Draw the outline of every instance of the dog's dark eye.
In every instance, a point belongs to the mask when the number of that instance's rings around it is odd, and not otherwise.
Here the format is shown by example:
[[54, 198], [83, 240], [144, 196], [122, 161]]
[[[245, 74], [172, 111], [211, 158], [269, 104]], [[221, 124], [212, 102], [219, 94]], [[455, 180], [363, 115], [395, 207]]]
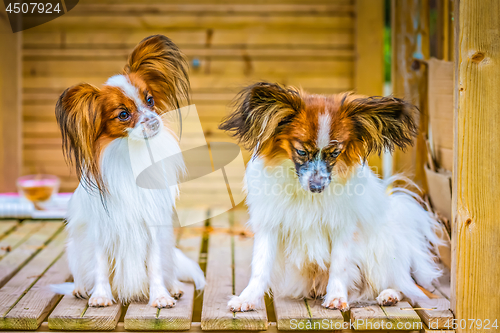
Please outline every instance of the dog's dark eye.
[[146, 101], [148, 106], [154, 106], [154, 100], [152, 96], [148, 96], [150, 97], [147, 97]]
[[306, 156], [307, 153], [305, 152], [307, 151], [296, 149], [298, 155], [301, 156]]
[[339, 156], [341, 152], [341, 150], [337, 149], [335, 150], [331, 153], [331, 156], [335, 158]]
[[126, 120], [130, 119], [130, 113], [127, 111], [121, 111], [118, 116], [118, 119], [122, 121], [126, 121]]

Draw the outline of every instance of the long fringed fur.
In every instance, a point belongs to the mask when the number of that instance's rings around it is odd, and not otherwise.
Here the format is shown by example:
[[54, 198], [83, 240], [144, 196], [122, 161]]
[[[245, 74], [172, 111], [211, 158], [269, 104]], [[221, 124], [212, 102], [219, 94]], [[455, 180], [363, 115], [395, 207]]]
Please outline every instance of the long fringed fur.
[[188, 77], [188, 66], [185, 58], [179, 49], [168, 37], [161, 35], [154, 35], [146, 38], [138, 44], [129, 57], [126, 65], [124, 69], [125, 74], [132, 74], [137, 73], [148, 83], [156, 97], [157, 103], [161, 104], [159, 109], [163, 112], [169, 111], [180, 108], [183, 101], [189, 103], [190, 99], [189, 94], [190, 85]]

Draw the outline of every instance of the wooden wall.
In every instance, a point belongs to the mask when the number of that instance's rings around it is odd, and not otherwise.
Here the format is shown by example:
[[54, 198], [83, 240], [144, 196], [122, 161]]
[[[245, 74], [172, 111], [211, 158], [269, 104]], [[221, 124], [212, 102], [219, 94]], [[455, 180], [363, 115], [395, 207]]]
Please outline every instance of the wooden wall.
[[[62, 191], [71, 191], [77, 186], [77, 180], [63, 160], [59, 131], [54, 116], [54, 105], [61, 92], [69, 86], [85, 81], [99, 86], [110, 76], [121, 71], [128, 54], [139, 41], [151, 34], [165, 34], [174, 40], [188, 57], [191, 66], [190, 75], [194, 103], [197, 107], [207, 139], [213, 141], [228, 140], [216, 127], [227, 111], [227, 105], [241, 87], [260, 79], [298, 86], [312, 92], [333, 93], [355, 89], [356, 49], [356, 4], [354, 0], [318, 0], [306, 2], [294, 0], [254, 1], [233, 1], [197, 0], [188, 4], [181, 0], [143, 4], [138, 1], [114, 1], [82, 0], [71, 12], [51, 22], [23, 32], [23, 174], [48, 172], [62, 178]], [[365, 31], [382, 40], [382, 29], [379, 35], [365, 25]], [[379, 85], [381, 94], [383, 75], [372, 84]], [[375, 60], [382, 62], [382, 49], [379, 56], [374, 52]], [[374, 58], [366, 57], [369, 62]]]

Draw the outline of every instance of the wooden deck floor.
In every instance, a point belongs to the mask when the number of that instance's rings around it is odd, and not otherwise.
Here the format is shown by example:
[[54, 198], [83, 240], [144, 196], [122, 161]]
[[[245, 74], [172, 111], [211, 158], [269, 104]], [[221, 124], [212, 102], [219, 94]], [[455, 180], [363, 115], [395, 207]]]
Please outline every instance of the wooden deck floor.
[[445, 331], [446, 323], [452, 316], [449, 299], [449, 288], [439, 287], [435, 292], [440, 298], [414, 304], [415, 309], [406, 301], [390, 307], [370, 306], [356, 307], [345, 313], [322, 308], [319, 300], [296, 300], [266, 297], [263, 301], [265, 309], [243, 313], [233, 313], [227, 310], [226, 305], [229, 296], [240, 293], [249, 281], [253, 236], [243, 227], [248, 217], [245, 211], [237, 210], [203, 221], [207, 215], [207, 210], [178, 211], [202, 222], [176, 230], [177, 244], [190, 258], [199, 262], [207, 277], [207, 287], [202, 295], [195, 291], [192, 284], [185, 284], [184, 295], [173, 309], [155, 309], [144, 303], [118, 304], [105, 308], [89, 308], [86, 301], [69, 296], [62, 297], [53, 293], [47, 285], [72, 281], [64, 251], [65, 233], [62, 221], [0, 220], [0, 331], [95, 331], [99, 330], [118, 331], [235, 331], [240, 330], [259, 331], [320, 330], [349, 332], [353, 330], [359, 332], [371, 330], [393, 331], [452, 332]]

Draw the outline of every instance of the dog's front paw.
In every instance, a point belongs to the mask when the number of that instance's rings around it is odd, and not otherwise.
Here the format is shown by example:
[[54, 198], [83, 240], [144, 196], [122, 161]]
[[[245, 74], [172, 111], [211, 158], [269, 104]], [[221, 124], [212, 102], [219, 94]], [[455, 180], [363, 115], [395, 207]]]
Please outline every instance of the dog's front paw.
[[111, 299], [105, 296], [96, 296], [92, 295], [92, 296], [89, 300], [88, 304], [92, 307], [102, 307], [111, 306], [113, 303]]
[[168, 290], [170, 294], [173, 298], [177, 300], [181, 298], [183, 294], [182, 285], [180, 282], [178, 282], [168, 289]]
[[337, 309], [341, 311], [345, 311], [349, 309], [349, 305], [347, 301], [347, 298], [342, 296], [334, 296], [330, 297], [328, 294], [325, 298], [325, 301], [321, 305], [329, 309]]
[[256, 306], [255, 302], [245, 299], [240, 296], [232, 296], [231, 300], [228, 303], [228, 307], [230, 311], [235, 312], [242, 312], [255, 310]]
[[399, 301], [403, 298], [402, 297], [401, 293], [393, 289], [387, 289], [382, 291], [376, 299], [379, 305], [388, 306], [394, 305]]
[[163, 296], [159, 296], [153, 300], [152, 299], [151, 305], [152, 307], [161, 308], [170, 308], [174, 307], [176, 303], [175, 299], [170, 296], [165, 295]]

